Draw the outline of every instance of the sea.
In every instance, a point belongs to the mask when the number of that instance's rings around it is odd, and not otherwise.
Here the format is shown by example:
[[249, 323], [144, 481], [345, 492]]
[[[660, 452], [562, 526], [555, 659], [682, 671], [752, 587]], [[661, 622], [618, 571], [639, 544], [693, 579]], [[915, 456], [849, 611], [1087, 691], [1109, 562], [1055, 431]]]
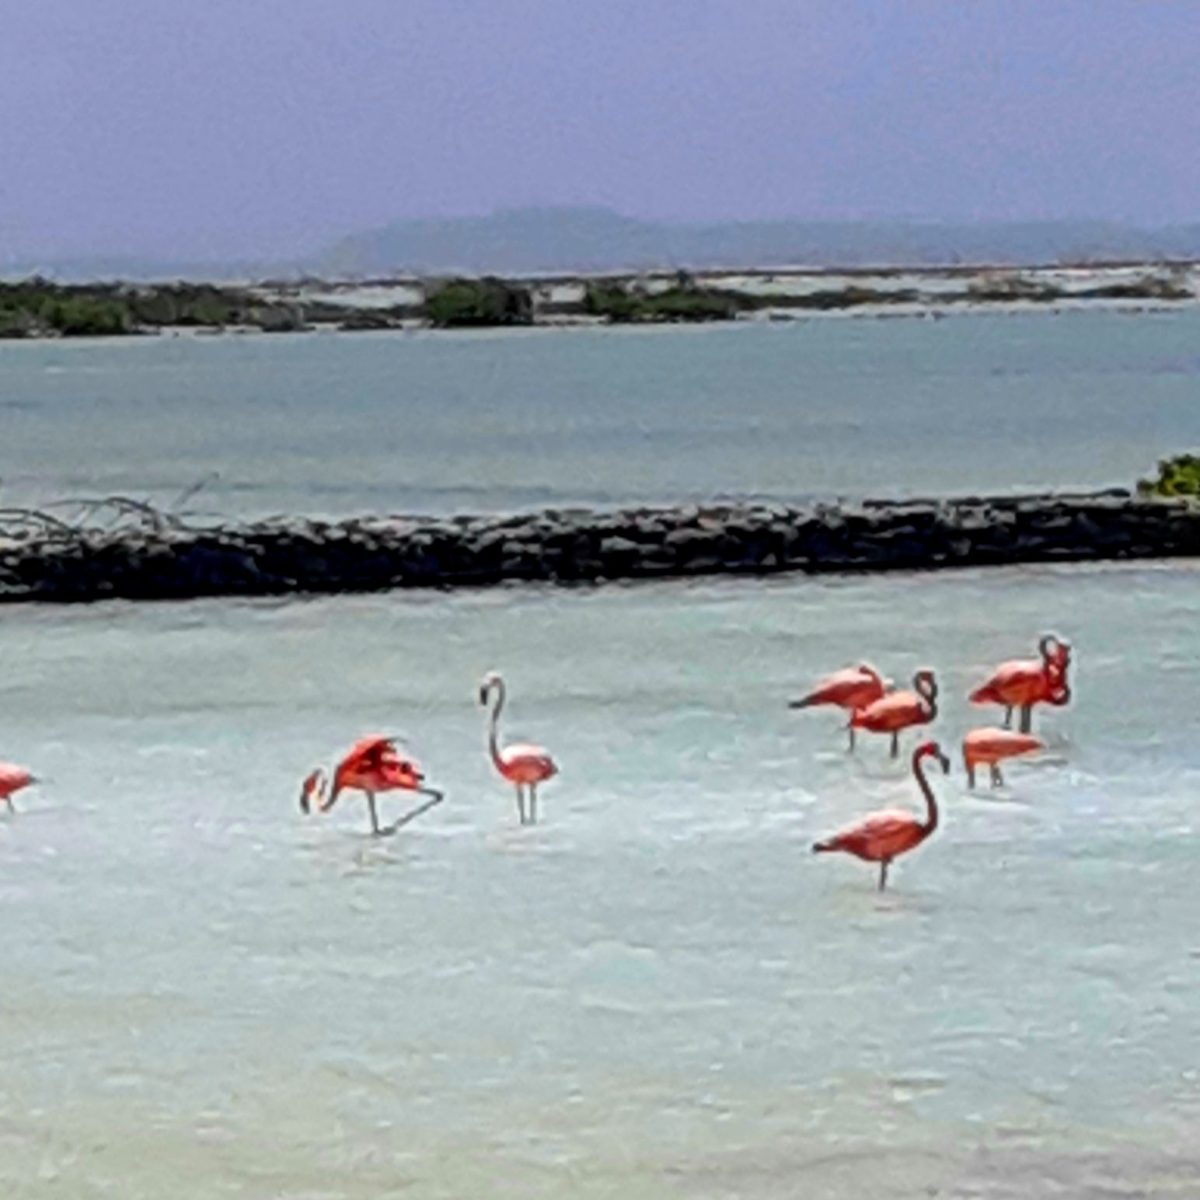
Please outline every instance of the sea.
[[[366, 1200], [370, 1198], [1000, 1198], [1200, 1196], [1200, 906], [1200, 565], [1182, 561], [811, 578], [797, 576], [286, 599], [0, 607], [0, 756], [31, 766], [42, 780], [0, 818], [0, 1195], [13, 1200]], [[160, 338], [0, 345], [0, 506], [51, 506], [119, 493], [205, 519], [641, 505], [740, 497], [787, 500], [941, 495], [1129, 485], [1163, 456], [1200, 443], [1200, 312], [817, 320], [714, 328]], [[907, 760], [867, 733], [850, 755], [840, 713], [787, 707], [818, 675], [866, 658], [903, 686], [924, 665], [938, 672], [940, 714], [927, 729], [953, 763], [931, 777], [942, 820], [934, 837], [895, 864], [884, 893], [870, 864], [811, 852], [812, 841], [879, 807], [923, 808]], [[1042, 752], [1007, 765], [1005, 786], [968, 788], [959, 746], [966, 730], [1001, 718], [965, 698], [999, 660], [1030, 655], [1048, 629], [1072, 642], [1072, 705], [1034, 714]], [[326, 816], [300, 814], [299, 781], [372, 730], [397, 735], [447, 798], [390, 839], [372, 839], [362, 798], [349, 794]], [[513, 790], [491, 770], [477, 684], [492, 669], [509, 684], [500, 737], [543, 743], [561, 770], [542, 790], [538, 825], [519, 826]], [[403, 796], [385, 795], [385, 820], [405, 812]]]

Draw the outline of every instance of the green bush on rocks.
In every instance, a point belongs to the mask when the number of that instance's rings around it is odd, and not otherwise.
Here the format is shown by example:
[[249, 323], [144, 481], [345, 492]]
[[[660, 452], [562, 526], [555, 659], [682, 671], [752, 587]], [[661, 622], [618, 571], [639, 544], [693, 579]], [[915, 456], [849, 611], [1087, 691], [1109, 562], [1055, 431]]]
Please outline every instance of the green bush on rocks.
[[1138, 482], [1138, 492], [1143, 495], [1154, 495], [1168, 497], [1200, 497], [1200, 455], [1186, 453], [1159, 461], [1157, 478], [1144, 479]]
[[486, 277], [478, 280], [462, 278], [450, 280], [430, 289], [426, 295], [423, 312], [431, 324], [436, 328], [529, 325], [534, 317], [531, 290], [495, 277]]
[[743, 310], [752, 307], [754, 302], [750, 297], [723, 290], [698, 286], [686, 273], [681, 271], [676, 282], [664, 290], [654, 292], [612, 281], [593, 281], [586, 284], [583, 305], [585, 313], [616, 323], [648, 323], [732, 320]]

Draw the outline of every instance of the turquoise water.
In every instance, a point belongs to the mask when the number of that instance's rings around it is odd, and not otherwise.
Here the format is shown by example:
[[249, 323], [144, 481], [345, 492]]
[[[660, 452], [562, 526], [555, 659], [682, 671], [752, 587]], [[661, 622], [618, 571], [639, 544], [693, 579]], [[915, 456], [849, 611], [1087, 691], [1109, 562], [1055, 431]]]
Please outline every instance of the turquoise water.
[[10, 343], [0, 348], [0, 504], [69, 496], [123, 491], [169, 504], [185, 487], [219, 473], [195, 504], [223, 514], [491, 511], [569, 504], [657, 503], [732, 494], [791, 499], [1131, 483], [1159, 458], [1200, 437], [1200, 311], [1154, 314], [1100, 312], [887, 320], [834, 319], [702, 329], [552, 330], [506, 333], [136, 339], [113, 342]]
[[[1200, 1111], [1200, 939], [1196, 931], [1200, 574], [1182, 563], [818, 579], [791, 578], [258, 602], [3, 608], [0, 755], [35, 766], [48, 781], [1, 819], [0, 1194], [19, 1200], [448, 1197], [1032, 1197], [1193, 1194], [1200, 1169], [1194, 1134]], [[1087, 316], [808, 324], [796, 327], [469, 338], [310, 338], [0, 347], [5, 494], [121, 489], [163, 497], [216, 463], [223, 475], [206, 502], [224, 511], [517, 506], [530, 501], [674, 499], [712, 484], [784, 495], [1126, 480], [1162, 451], [1194, 440], [1195, 318]], [[899, 681], [924, 664], [938, 669], [944, 710], [932, 732], [955, 759], [936, 836], [897, 864], [884, 896], [867, 864], [809, 853], [812, 839], [871, 809], [916, 801], [906, 767], [868, 736], [850, 758], [836, 717], [785, 706], [813, 676], [866, 655]], [[1075, 703], [1037, 716], [1046, 753], [1010, 767], [1004, 790], [968, 792], [956, 748], [967, 727], [994, 719], [963, 699], [995, 661], [1029, 653], [1045, 628], [1073, 641]], [[300, 777], [372, 729], [402, 730], [448, 800], [389, 842], [373, 842], [353, 796], [323, 820], [299, 815]], [[545, 742], [563, 771], [543, 792], [543, 823], [525, 830], [486, 757], [476, 683], [492, 667], [510, 682], [505, 736]], [[566, 406], [561, 428], [544, 440], [520, 436]]]
[[[981, 571], [854, 580], [740, 582], [306, 601], [7, 610], [3, 626], [5, 749], [51, 778], [0, 831], [5, 977], [0, 1042], [0, 1182], [6, 1195], [46, 1197], [723, 1196], [1091, 1195], [1121, 1179], [1137, 1194], [1195, 1185], [1200, 948], [1196, 926], [1200, 589], [1193, 567]], [[962, 697], [993, 661], [1027, 651], [1035, 632], [1051, 624], [1072, 636], [1078, 664], [1075, 705], [1038, 716], [1047, 753], [1009, 769], [1006, 789], [968, 794], [960, 764], [937, 786], [944, 826], [898, 866], [883, 897], [868, 865], [808, 853], [813, 838], [874, 807], [914, 802], [912, 782], [875, 738], [850, 759], [834, 716], [787, 711], [786, 700], [817, 672], [867, 653], [897, 678], [928, 662], [940, 672], [945, 711], [933, 731], [951, 751], [974, 720]], [[372, 728], [403, 729], [448, 800], [391, 842], [372, 843], [353, 797], [323, 820], [300, 818], [295, 788], [305, 770]], [[489, 666], [507, 671], [513, 736], [541, 739], [562, 763], [537, 828], [518, 828], [511, 793], [490, 772], [474, 685]]]

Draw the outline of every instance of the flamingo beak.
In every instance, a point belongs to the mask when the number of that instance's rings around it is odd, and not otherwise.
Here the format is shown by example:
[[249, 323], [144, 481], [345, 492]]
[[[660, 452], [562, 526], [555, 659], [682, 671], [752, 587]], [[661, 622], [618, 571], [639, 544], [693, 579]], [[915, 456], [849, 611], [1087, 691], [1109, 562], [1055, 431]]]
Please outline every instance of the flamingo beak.
[[479, 702], [481, 706], [486, 706], [487, 702], [487, 696], [488, 690], [486, 686], [481, 686], [479, 690]]
[[937, 756], [943, 770], [943, 774], [949, 774], [951, 765], [949, 758], [943, 753], [939, 752]]

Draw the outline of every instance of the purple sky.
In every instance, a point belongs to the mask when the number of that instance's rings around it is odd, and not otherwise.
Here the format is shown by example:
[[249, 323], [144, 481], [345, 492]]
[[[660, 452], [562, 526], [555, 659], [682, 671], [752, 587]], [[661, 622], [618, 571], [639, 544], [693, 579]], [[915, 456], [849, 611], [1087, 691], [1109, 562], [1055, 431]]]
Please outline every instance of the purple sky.
[[782, 216], [998, 218], [1102, 216], [1152, 224], [1200, 220], [1200, 4], [1188, 0], [389, 0], [16, 0], [0, 21], [0, 259], [113, 252], [196, 257], [297, 255], [341, 234], [406, 216], [475, 214], [526, 204], [603, 204], [636, 216], [691, 219]]

